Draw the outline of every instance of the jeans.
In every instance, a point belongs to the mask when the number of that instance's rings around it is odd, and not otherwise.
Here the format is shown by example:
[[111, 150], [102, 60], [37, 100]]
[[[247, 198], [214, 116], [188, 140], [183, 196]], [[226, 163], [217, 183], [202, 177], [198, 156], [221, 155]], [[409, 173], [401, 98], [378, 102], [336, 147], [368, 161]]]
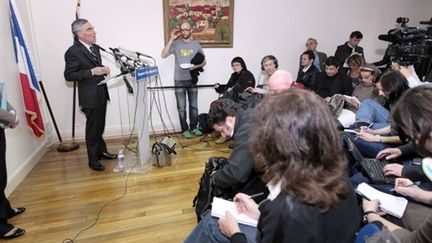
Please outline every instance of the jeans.
[[347, 133], [346, 132], [346, 136], [348, 136], [354, 144], [364, 157], [369, 158], [375, 158], [380, 151], [385, 149], [388, 148], [394, 147], [397, 145], [383, 143], [377, 142], [369, 142], [357, 137], [355, 134]]
[[[207, 212], [203, 214], [203, 218], [190, 234], [184, 241], [186, 243], [201, 243], [206, 242], [204, 243], [216, 242], [225, 243], [223, 242], [229, 243], [230, 239], [224, 235], [219, 229], [218, 222], [218, 218], [212, 217], [210, 211], [212, 210], [207, 210]], [[239, 224], [240, 229], [246, 236], [247, 242], [251, 243], [255, 243], [255, 239], [257, 231], [256, 227], [249, 226], [247, 225]]]
[[380, 104], [375, 101], [371, 99], [364, 99], [366, 100], [362, 101], [356, 114], [356, 122], [374, 123], [372, 127], [370, 128], [374, 129], [377, 129], [382, 128], [390, 124], [390, 112]]
[[[192, 84], [192, 80], [175, 80], [175, 86], [181, 86], [175, 89], [175, 94], [177, 105], [177, 109], [181, 126], [182, 132], [189, 130], [193, 130], [197, 127], [198, 121], [198, 114], [197, 101], [198, 91], [196, 85]], [[188, 125], [186, 119], [186, 96], [187, 94], [189, 105], [189, 114], [190, 128]]]

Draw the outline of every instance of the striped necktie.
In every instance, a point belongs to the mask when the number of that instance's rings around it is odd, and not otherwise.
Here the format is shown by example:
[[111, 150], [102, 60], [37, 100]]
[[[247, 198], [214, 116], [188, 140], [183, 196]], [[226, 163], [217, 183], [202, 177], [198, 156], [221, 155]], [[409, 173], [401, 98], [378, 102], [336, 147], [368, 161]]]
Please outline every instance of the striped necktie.
[[97, 56], [96, 51], [94, 47], [95, 46], [90, 46], [90, 48], [93, 60], [94, 60], [96, 63], [98, 59]]

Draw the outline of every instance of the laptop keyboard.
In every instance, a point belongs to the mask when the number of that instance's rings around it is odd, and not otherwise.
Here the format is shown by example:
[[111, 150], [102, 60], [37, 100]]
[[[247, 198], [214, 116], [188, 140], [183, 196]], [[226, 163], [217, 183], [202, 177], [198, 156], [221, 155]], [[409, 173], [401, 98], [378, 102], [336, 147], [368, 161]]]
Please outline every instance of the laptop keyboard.
[[372, 183], [376, 183], [383, 184], [381, 183], [388, 184], [394, 184], [395, 178], [394, 176], [384, 176], [383, 169], [383, 167], [387, 164], [387, 160], [371, 159], [364, 159], [361, 164], [363, 170], [366, 175], [368, 176]]

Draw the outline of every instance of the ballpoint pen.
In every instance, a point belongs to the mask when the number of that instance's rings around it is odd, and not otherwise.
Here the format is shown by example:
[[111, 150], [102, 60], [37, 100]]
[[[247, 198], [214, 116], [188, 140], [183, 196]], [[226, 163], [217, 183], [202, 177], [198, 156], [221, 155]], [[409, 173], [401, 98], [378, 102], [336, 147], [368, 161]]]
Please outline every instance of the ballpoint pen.
[[[416, 181], [418, 182], [415, 182], [411, 184], [405, 185], [407, 186], [401, 186], [406, 188], [408, 187], [417, 186], [420, 184], [420, 181]], [[393, 191], [391, 192], [395, 191], [395, 188], [393, 188], [389, 191]]]

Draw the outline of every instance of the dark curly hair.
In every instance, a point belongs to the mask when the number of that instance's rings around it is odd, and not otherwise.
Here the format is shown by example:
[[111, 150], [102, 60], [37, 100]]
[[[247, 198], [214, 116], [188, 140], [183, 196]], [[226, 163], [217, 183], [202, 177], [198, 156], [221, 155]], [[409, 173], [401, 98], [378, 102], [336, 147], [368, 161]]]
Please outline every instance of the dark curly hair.
[[223, 124], [228, 116], [235, 116], [239, 109], [240, 109], [241, 105], [235, 102], [231, 99], [219, 99], [211, 104], [209, 112], [209, 123], [212, 127], [216, 124]]
[[334, 120], [324, 100], [313, 93], [305, 90], [296, 89], [268, 96], [256, 107], [254, 114], [256, 125], [251, 141], [257, 169], [264, 172], [262, 179], [266, 182], [276, 182], [281, 181], [282, 191], [304, 203], [316, 206], [324, 213], [344, 195], [348, 192], [349, 188], [344, 176], [347, 163], [340, 144], [338, 134], [334, 124]]

